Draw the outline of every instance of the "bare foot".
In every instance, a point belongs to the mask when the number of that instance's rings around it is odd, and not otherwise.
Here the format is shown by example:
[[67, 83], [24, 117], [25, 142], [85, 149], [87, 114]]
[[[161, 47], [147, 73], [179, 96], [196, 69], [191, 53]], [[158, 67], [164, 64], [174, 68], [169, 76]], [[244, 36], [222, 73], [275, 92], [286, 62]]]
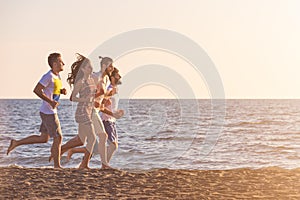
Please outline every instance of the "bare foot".
[[87, 170], [91, 169], [87, 166], [85, 166], [81, 164], [78, 169], [89, 169]]
[[103, 164], [102, 165], [101, 169], [114, 169], [112, 167], [106, 164], [101, 163]]
[[10, 145], [7, 150], [7, 156], [16, 146], [16, 140], [12, 139], [10, 143]]
[[64, 169], [60, 166], [54, 166], [54, 169]]
[[68, 149], [67, 160], [69, 162], [73, 154], [73, 152], [71, 148], [69, 151]]

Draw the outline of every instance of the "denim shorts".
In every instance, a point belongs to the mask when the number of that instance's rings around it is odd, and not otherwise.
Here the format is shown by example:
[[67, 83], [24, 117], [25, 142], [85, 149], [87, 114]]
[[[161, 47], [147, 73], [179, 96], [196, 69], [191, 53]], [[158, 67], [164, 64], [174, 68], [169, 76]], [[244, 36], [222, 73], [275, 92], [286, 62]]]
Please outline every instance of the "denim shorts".
[[108, 136], [108, 141], [111, 142], [118, 142], [118, 138], [116, 129], [116, 125], [115, 122], [107, 121], [103, 121], [103, 124], [106, 132]]

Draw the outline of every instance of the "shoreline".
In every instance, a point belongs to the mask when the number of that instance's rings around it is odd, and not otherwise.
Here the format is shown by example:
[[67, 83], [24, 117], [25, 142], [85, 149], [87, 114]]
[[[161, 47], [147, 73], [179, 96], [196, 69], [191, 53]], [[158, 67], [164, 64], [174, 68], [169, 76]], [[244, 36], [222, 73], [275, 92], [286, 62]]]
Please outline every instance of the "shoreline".
[[3, 199], [11, 198], [26, 199], [32, 198], [43, 199], [59, 198], [64, 199], [124, 199], [128, 198], [145, 199], [253, 199], [300, 199], [300, 169], [284, 169], [276, 167], [257, 169], [252, 169], [246, 168], [226, 170], [185, 170], [159, 169], [135, 172], [130, 172], [118, 170], [103, 170], [99, 169], [81, 170], [70, 168], [61, 169], [45, 168], [30, 168], [8, 167], [0, 167], [0, 193]]

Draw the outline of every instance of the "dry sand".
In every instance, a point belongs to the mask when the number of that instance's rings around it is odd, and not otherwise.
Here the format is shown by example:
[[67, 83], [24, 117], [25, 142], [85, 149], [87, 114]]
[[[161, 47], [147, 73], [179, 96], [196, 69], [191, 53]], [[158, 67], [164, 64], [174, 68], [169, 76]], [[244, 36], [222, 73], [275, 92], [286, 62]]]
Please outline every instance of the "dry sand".
[[221, 170], [176, 170], [162, 169], [137, 173], [114, 170], [106, 170], [94, 169], [88, 170], [66, 169], [61, 170], [33, 168], [4, 167], [0, 169], [0, 193], [1, 199], [300, 199], [300, 169], [289, 170], [278, 168], [268, 168], [255, 170], [249, 169]]

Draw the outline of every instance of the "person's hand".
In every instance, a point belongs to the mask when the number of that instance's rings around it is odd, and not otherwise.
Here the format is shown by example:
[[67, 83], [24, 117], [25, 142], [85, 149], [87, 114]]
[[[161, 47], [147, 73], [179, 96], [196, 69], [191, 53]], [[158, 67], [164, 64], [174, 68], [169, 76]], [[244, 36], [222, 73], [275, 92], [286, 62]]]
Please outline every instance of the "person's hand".
[[122, 109], [118, 110], [117, 111], [113, 113], [113, 117], [117, 119], [121, 118], [124, 114], [125, 113], [124, 110], [120, 110]]
[[101, 103], [103, 103], [105, 107], [107, 107], [112, 104], [111, 100], [109, 99], [103, 99], [103, 102]]
[[105, 105], [104, 107], [104, 104], [101, 104], [97, 101], [94, 102], [94, 107], [100, 109], [104, 109]]
[[96, 101], [94, 103], [94, 107], [97, 108], [99, 108], [100, 107], [100, 103]]
[[66, 95], [67, 94], [67, 90], [64, 88], [60, 90], [60, 93]]
[[100, 88], [98, 88], [96, 93], [95, 96], [96, 97], [101, 97], [99, 96], [104, 95], [104, 89]]
[[55, 109], [59, 104], [59, 102], [58, 102], [54, 100], [53, 101], [52, 100], [50, 104], [53, 109]]

